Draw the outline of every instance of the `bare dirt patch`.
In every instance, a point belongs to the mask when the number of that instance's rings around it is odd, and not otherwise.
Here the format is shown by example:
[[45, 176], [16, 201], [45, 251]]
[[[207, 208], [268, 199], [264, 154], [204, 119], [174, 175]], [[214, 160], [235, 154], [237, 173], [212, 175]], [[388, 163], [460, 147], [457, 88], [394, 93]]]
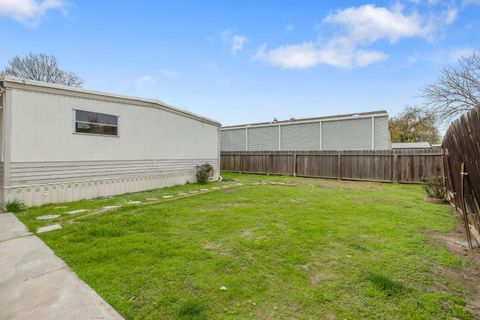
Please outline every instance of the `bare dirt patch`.
[[[457, 216], [457, 224], [454, 230], [447, 233], [430, 232], [429, 234], [433, 242], [438, 245], [445, 247], [447, 250], [456, 255], [461, 256], [467, 261], [466, 264], [459, 268], [436, 267], [431, 271], [444, 275], [455, 283], [458, 283], [467, 288], [469, 292], [465, 292], [465, 300], [467, 305], [474, 317], [480, 319], [480, 249], [469, 249], [464, 247], [457, 242], [466, 240], [466, 235], [461, 218]], [[447, 289], [441, 287], [437, 289]]]
[[302, 266], [302, 268], [306, 274], [312, 287], [316, 287], [318, 286], [320, 282], [325, 281], [331, 280], [336, 278], [336, 275], [332, 272], [325, 268], [325, 265], [319, 264], [321, 263], [312, 262], [306, 264]]

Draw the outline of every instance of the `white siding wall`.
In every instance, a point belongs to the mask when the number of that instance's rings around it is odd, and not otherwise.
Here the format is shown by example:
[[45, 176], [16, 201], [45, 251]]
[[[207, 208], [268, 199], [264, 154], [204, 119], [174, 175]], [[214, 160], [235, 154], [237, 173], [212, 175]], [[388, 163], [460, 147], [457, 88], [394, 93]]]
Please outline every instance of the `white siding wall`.
[[[18, 162], [124, 160], [167, 159], [217, 159], [218, 143], [218, 127], [156, 108], [130, 105], [97, 100], [17, 90], [12, 91], [12, 139], [11, 162]], [[119, 137], [78, 134], [74, 133], [74, 108], [89, 111], [118, 115]]]
[[[20, 90], [11, 90], [12, 95], [11, 122], [10, 184], [5, 187], [6, 199], [20, 198], [30, 205], [51, 202], [75, 200], [97, 196], [145, 190], [151, 188], [161, 187], [195, 180], [195, 166], [207, 162], [213, 165], [218, 176], [219, 164], [219, 128], [215, 125], [153, 107], [140, 106], [94, 99], [90, 99]], [[118, 116], [118, 137], [74, 133], [74, 109], [104, 113]], [[68, 196], [68, 191], [74, 193]]]

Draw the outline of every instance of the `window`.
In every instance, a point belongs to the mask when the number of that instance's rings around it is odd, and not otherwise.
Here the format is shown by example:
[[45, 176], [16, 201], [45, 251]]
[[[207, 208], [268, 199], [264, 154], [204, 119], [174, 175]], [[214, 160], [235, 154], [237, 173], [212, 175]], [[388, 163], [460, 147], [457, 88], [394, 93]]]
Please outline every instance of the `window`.
[[75, 110], [75, 132], [80, 133], [85, 133], [118, 136], [118, 118], [117, 116], [100, 113], [91, 112], [79, 110]]

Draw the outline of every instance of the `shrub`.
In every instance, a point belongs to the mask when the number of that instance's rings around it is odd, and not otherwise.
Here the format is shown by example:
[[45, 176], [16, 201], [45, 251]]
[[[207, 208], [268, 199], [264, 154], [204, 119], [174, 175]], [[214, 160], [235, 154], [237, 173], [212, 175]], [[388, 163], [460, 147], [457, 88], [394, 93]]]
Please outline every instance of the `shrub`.
[[214, 171], [212, 166], [208, 163], [205, 163], [201, 165], [196, 167], [197, 171], [196, 173], [197, 183], [200, 184], [206, 184], [208, 181], [213, 175]]
[[444, 178], [440, 176], [430, 176], [424, 178], [424, 189], [427, 195], [438, 199], [445, 200], [447, 191], [446, 188]]
[[18, 213], [24, 210], [25, 210], [26, 206], [19, 200], [13, 199], [15, 200], [8, 200], [4, 203], [2, 205], [2, 210], [5, 212]]

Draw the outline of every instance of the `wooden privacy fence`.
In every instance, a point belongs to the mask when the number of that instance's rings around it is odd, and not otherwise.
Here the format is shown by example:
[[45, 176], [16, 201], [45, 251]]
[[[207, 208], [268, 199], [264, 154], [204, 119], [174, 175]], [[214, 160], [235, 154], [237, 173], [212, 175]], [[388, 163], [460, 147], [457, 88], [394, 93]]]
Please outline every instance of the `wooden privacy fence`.
[[472, 247], [472, 233], [480, 243], [480, 211], [479, 207], [480, 201], [480, 106], [479, 106], [452, 123], [447, 131], [443, 141], [443, 146], [445, 149], [445, 173], [447, 180], [447, 188], [450, 195], [450, 199], [461, 212], [463, 215], [469, 246]]
[[413, 183], [421, 183], [426, 176], [443, 176], [443, 149], [406, 149], [405, 150], [349, 151], [249, 151], [245, 152], [225, 151], [221, 153], [221, 169], [226, 170], [245, 173], [253, 173], [310, 177], [331, 178], [350, 180], [362, 180], [388, 182]]

